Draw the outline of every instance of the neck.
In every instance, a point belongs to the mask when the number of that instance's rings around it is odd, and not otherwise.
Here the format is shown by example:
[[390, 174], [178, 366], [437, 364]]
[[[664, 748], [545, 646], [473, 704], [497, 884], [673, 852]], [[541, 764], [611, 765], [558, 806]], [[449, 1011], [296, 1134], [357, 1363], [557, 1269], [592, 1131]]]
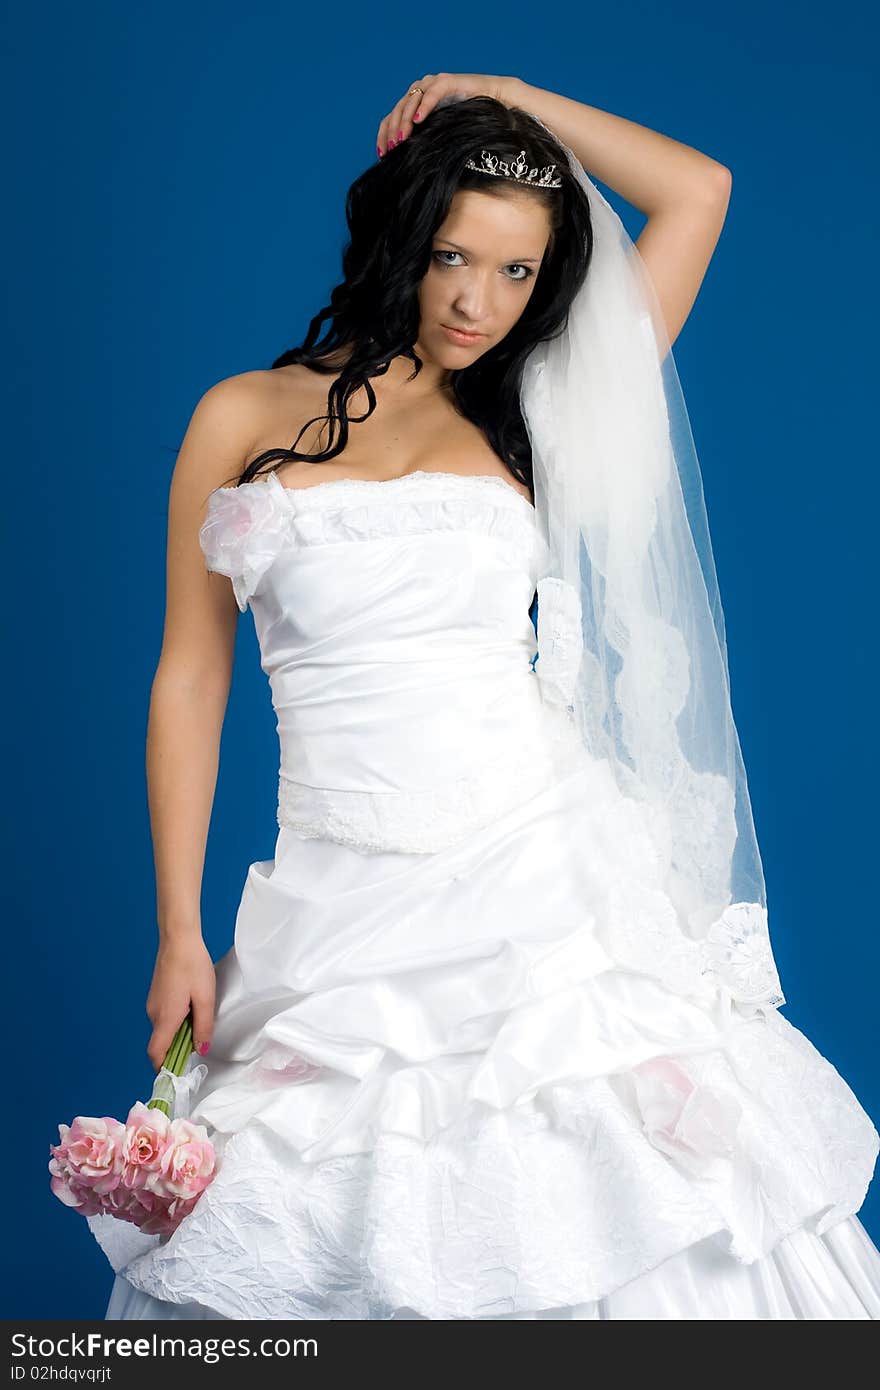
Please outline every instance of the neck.
[[[414, 348], [423, 363], [419, 375], [410, 379], [415, 366], [410, 358], [400, 355], [393, 358], [382, 375], [371, 377], [371, 384], [378, 401], [397, 401], [410, 403], [416, 399], [452, 394], [452, 371], [437, 364], [421, 349], [417, 339]], [[346, 347], [328, 356], [326, 360], [342, 366], [350, 354], [350, 349]]]
[[398, 400], [410, 402], [418, 398], [449, 394], [451, 390], [452, 372], [434, 361], [422, 351], [417, 340], [413, 347], [423, 363], [417, 376], [413, 376], [414, 364], [410, 358], [400, 355], [392, 359], [386, 373], [371, 380], [378, 399]]

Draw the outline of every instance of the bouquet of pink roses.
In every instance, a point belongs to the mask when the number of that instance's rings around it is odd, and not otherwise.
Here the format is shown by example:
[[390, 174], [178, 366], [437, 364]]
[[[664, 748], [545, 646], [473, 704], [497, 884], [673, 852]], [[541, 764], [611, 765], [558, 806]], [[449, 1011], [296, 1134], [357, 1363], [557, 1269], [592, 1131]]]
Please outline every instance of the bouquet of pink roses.
[[218, 1170], [218, 1160], [205, 1128], [184, 1118], [170, 1119], [175, 1077], [181, 1077], [192, 1050], [192, 1017], [190, 1013], [176, 1033], [157, 1077], [148, 1103], [135, 1102], [124, 1123], [110, 1117], [77, 1116], [71, 1125], [59, 1124], [60, 1143], [50, 1146], [51, 1191], [65, 1204], [88, 1216], [105, 1213], [134, 1224], [147, 1234], [170, 1235], [191, 1210]]

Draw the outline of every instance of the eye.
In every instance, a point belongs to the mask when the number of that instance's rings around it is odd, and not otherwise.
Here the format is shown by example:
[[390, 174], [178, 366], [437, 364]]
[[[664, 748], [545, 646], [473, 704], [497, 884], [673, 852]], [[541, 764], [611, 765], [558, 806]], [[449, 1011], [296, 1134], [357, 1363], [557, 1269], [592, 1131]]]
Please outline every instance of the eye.
[[[437, 259], [446, 256], [459, 256], [461, 253], [447, 249], [434, 250], [432, 254], [436, 263], [444, 268], [454, 268], [449, 261]], [[506, 277], [516, 282], [523, 282], [532, 276], [534, 272], [531, 268], [515, 263], [511, 263], [511, 267], [518, 269], [524, 272], [520, 275]]]

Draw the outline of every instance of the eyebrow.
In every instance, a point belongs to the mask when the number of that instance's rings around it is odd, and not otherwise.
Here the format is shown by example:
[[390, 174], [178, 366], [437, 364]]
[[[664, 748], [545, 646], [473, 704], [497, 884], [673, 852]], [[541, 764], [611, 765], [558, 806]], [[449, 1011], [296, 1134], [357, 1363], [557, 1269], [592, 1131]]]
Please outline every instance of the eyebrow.
[[[505, 264], [539, 264], [542, 258], [526, 257], [514, 257]], [[441, 237], [437, 237], [436, 240], [446, 242], [449, 247], [464, 254], [470, 254], [467, 249], [450, 241], [448, 238]]]

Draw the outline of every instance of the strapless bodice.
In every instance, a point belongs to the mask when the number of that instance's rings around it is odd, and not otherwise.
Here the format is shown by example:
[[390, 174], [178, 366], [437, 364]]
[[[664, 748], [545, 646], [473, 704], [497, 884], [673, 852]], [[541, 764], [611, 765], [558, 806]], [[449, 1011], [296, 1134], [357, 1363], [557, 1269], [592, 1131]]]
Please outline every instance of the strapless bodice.
[[[275, 709], [280, 745], [278, 824], [366, 848], [428, 851], [448, 845], [540, 789], [564, 770], [573, 750], [571, 718], [564, 706], [564, 617], [571, 612], [558, 581], [543, 577], [549, 554], [529, 500], [499, 477], [417, 472], [390, 481], [334, 480], [291, 490], [272, 473], [257, 482], [212, 491], [199, 537], [209, 568], [230, 576], [240, 609], [250, 605]], [[537, 635], [528, 612], [537, 589], [539, 600]]]

